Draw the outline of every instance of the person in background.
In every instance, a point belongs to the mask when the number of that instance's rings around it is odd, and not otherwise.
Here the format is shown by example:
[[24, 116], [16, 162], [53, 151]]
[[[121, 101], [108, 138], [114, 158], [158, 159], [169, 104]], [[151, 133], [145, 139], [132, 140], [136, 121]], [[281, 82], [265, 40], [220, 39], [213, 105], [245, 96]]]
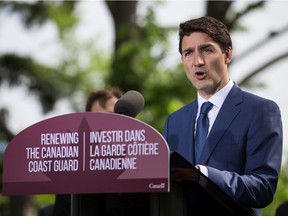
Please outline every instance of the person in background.
[[[113, 112], [114, 110], [114, 106], [117, 101], [123, 94], [122, 90], [121, 90], [117, 88], [105, 88], [107, 89], [103, 89], [90, 92], [86, 101], [85, 110], [87, 112]], [[55, 198], [55, 200], [53, 212], [53, 216], [70, 216], [71, 212], [71, 195], [69, 194], [57, 194]]]
[[[171, 114], [167, 115], [163, 133], [171, 151], [176, 151], [210, 179], [227, 194], [235, 200], [252, 211], [254, 216], [262, 215], [261, 210], [272, 202], [277, 185], [280, 171], [282, 156], [283, 136], [281, 114], [278, 106], [274, 101], [257, 96], [243, 90], [230, 78], [228, 67], [232, 60], [232, 43], [229, 31], [225, 25], [217, 19], [208, 16], [189, 20], [180, 24], [179, 29], [179, 50], [186, 75], [188, 79], [197, 91], [197, 98], [188, 104]], [[207, 215], [211, 212], [217, 213], [216, 206], [210, 206], [209, 200], [197, 185], [191, 183], [185, 186], [185, 191], [187, 198], [187, 215]], [[204, 116], [208, 117], [208, 135], [203, 135], [204, 139], [202, 148], [198, 136], [199, 132], [204, 132], [204, 129], [197, 129], [197, 121], [201, 107], [204, 102], [211, 102], [210, 111], [206, 111]]]
[[123, 94], [123, 93], [120, 89], [114, 88], [107, 88], [107, 89], [95, 91], [91, 92], [88, 97], [86, 102], [85, 111], [88, 112], [114, 112], [114, 106], [117, 101]]

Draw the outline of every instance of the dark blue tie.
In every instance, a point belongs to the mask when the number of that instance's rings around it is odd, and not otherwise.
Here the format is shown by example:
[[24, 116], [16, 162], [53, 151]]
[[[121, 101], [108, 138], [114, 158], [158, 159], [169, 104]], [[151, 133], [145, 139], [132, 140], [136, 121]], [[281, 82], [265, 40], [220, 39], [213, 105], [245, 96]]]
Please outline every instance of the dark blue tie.
[[209, 127], [209, 122], [208, 113], [211, 109], [213, 106], [213, 104], [209, 102], [206, 102], [202, 104], [199, 116], [197, 122], [196, 128], [195, 143], [195, 159], [196, 165], [199, 161], [200, 157], [206, 138], [208, 133]]

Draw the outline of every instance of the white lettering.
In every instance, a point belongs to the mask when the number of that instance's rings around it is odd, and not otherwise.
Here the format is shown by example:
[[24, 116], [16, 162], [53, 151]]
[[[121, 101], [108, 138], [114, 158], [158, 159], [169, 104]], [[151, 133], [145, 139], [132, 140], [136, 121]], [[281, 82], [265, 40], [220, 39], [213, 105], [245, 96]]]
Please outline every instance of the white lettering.
[[28, 166], [28, 170], [30, 173], [37, 172], [50, 172], [51, 170], [51, 166], [52, 160], [47, 160], [43, 161], [29, 161]]
[[44, 158], [61, 158], [78, 157], [79, 155], [79, 146], [51, 146], [49, 147], [43, 147], [41, 150], [41, 157]]
[[128, 147], [128, 155], [158, 155], [158, 143], [136, 143], [136, 142], [133, 144], [129, 144]]
[[123, 142], [123, 132], [121, 131], [97, 131], [93, 132], [90, 132], [90, 143], [109, 143], [114, 142], [112, 143], [119, 142]]
[[54, 165], [53, 167], [55, 172], [72, 171], [77, 171], [78, 169], [78, 160], [74, 160], [76, 159], [72, 160], [55, 160], [53, 165]]
[[45, 145], [62, 144], [77, 144], [79, 141], [79, 136], [77, 132], [73, 132], [69, 133], [47, 133], [41, 134], [41, 145]]
[[114, 144], [112, 145], [102, 145], [101, 148], [101, 155], [104, 156], [125, 156], [126, 153], [125, 148], [125, 144]]
[[98, 159], [91, 159], [90, 162], [90, 170], [113, 170], [132, 169], [136, 169], [136, 158], [102, 158]]
[[145, 141], [145, 130], [125, 130], [125, 142], [129, 142], [129, 141], [133, 142], [134, 140], [134, 142], [141, 141]]

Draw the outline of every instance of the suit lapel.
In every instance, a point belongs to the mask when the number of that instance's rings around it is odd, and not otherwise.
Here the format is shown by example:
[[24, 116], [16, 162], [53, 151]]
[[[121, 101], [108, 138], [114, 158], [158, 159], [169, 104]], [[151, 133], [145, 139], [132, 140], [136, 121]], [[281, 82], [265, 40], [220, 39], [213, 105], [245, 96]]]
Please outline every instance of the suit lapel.
[[185, 155], [184, 157], [191, 163], [193, 164], [194, 158], [194, 139], [195, 121], [197, 113], [197, 100], [195, 100], [187, 107], [186, 111], [184, 124], [184, 128], [186, 131], [183, 137], [187, 137], [187, 139], [183, 145], [183, 155]]
[[205, 143], [201, 156], [200, 161], [201, 164], [206, 164], [206, 163], [224, 134], [226, 132], [233, 120], [239, 112], [240, 110], [237, 106], [238, 104], [242, 102], [242, 91], [239, 87], [234, 85], [224, 102], [213, 125]]

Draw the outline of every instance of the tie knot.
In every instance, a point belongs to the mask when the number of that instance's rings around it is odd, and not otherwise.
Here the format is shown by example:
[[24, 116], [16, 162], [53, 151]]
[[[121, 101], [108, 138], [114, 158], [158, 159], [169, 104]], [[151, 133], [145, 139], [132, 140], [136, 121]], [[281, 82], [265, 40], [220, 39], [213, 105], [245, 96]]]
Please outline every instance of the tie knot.
[[200, 114], [206, 114], [210, 111], [213, 106], [213, 104], [208, 101], [209, 102], [204, 102], [201, 107]]

